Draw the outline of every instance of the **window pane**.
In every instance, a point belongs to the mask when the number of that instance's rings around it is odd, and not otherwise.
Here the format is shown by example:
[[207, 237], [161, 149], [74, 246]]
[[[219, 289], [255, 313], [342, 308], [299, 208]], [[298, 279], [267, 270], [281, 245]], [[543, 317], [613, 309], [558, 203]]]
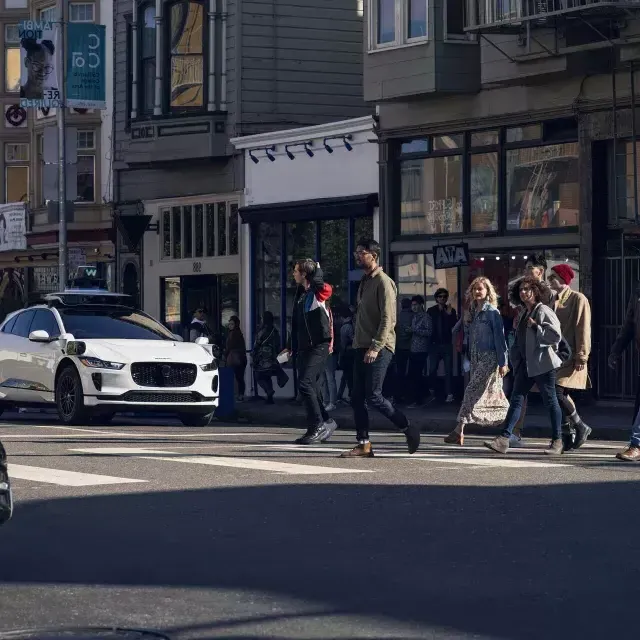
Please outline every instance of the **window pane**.
[[506, 142], [514, 142], [534, 140], [539, 140], [542, 136], [542, 128], [540, 124], [535, 124], [522, 127], [516, 127], [507, 129], [506, 136]]
[[405, 154], [423, 152], [429, 152], [429, 141], [428, 137], [423, 139], [417, 139], [404, 142], [401, 146], [401, 153]]
[[203, 81], [204, 76], [203, 43], [203, 20], [204, 14], [203, 5], [192, 2], [180, 2], [171, 7], [171, 94], [170, 103], [171, 107], [202, 107], [204, 103]]
[[5, 143], [5, 162], [29, 162], [29, 145], [25, 143]]
[[462, 36], [466, 39], [466, 34], [464, 30], [464, 0], [446, 0], [446, 21], [447, 35], [458, 36]]
[[170, 211], [167, 209], [162, 212], [163, 253], [163, 258], [170, 258], [172, 254], [171, 253], [171, 218]]
[[14, 24], [12, 25], [5, 25], [5, 44], [20, 44], [19, 30], [19, 26]]
[[461, 149], [463, 146], [463, 134], [456, 134], [454, 135], [435, 136], [433, 139], [433, 147], [435, 151], [445, 151], [455, 149]]
[[143, 60], [141, 65], [142, 73], [141, 83], [142, 89], [142, 97], [141, 106], [143, 113], [148, 115], [153, 113], [155, 102], [155, 83], [156, 69], [155, 58]]
[[93, 22], [94, 18], [94, 5], [85, 3], [73, 3], [69, 5], [69, 20], [72, 22]]
[[237, 255], [239, 251], [239, 228], [238, 207], [237, 203], [230, 204], [229, 225], [229, 251], [230, 255]]
[[408, 0], [408, 37], [411, 38], [427, 36], [427, 0]]
[[28, 0], [4, 0], [4, 5], [6, 9], [24, 9], [28, 8]]
[[95, 139], [93, 131], [78, 131], [77, 138], [77, 150], [95, 150]]
[[496, 130], [491, 130], [487, 131], [483, 131], [475, 132], [471, 134], [471, 147], [477, 147], [493, 145], [497, 145], [499, 141], [499, 132]]
[[165, 327], [142, 312], [124, 310], [116, 312], [110, 311], [65, 308], [59, 310], [66, 332], [71, 333], [78, 339], [125, 339], [148, 340], [172, 340], [173, 336]]
[[320, 261], [326, 281], [333, 286], [333, 294], [331, 300], [331, 306], [335, 308], [342, 303], [348, 303], [348, 282], [349, 260], [348, 231], [349, 219], [336, 219], [320, 221]]
[[153, 113], [155, 97], [156, 53], [156, 24], [155, 20], [156, 12], [154, 6], [149, 6], [144, 9], [142, 24], [140, 45], [141, 65], [141, 84], [142, 92], [140, 104], [143, 114], [149, 114]]
[[203, 255], [204, 242], [203, 219], [203, 205], [195, 205], [194, 209], [195, 223], [195, 257], [202, 257]]
[[193, 256], [193, 238], [192, 215], [192, 206], [183, 206], [184, 228], [184, 244], [185, 248], [184, 253], [184, 258], [189, 258]]
[[144, 11], [141, 35], [141, 54], [143, 58], [155, 57], [156, 51], [156, 24], [155, 20], [156, 14], [155, 6], [147, 6]]
[[377, 33], [377, 40], [378, 44], [390, 43], [395, 41], [395, 0], [378, 0]]
[[20, 49], [16, 47], [7, 47], [5, 50], [5, 83], [7, 92], [18, 92], [20, 87]]
[[51, 338], [60, 336], [60, 332], [58, 324], [52, 312], [44, 309], [37, 309], [29, 331], [31, 332], [37, 330], [43, 330], [47, 332]]
[[227, 274], [219, 276], [221, 308], [221, 326], [226, 328], [232, 315], [239, 316], [239, 279], [237, 274]]
[[24, 312], [17, 316], [17, 318], [12, 330], [12, 334], [22, 337], [27, 338], [29, 334], [29, 329], [33, 319], [35, 313], [34, 310], [30, 310]]
[[521, 230], [578, 226], [579, 216], [578, 143], [567, 143], [565, 144], [513, 150], [507, 151], [506, 157], [507, 189], [507, 230]]
[[216, 239], [215, 226], [216, 204], [206, 204], [206, 256], [215, 256], [215, 243]]
[[402, 161], [401, 166], [401, 235], [455, 233], [461, 233], [463, 228], [462, 213], [462, 155]]
[[[373, 230], [373, 217], [363, 217], [361, 218], [356, 218], [354, 222], [354, 239], [356, 243], [361, 239], [372, 238], [374, 237]], [[349, 250], [351, 251], [355, 249], [355, 247], [350, 247]]]
[[7, 166], [5, 170], [6, 174], [5, 195], [5, 203], [18, 202], [24, 202], [28, 200], [29, 178], [29, 170], [28, 166]]
[[79, 156], [77, 158], [77, 197], [76, 202], [95, 202], [95, 169], [94, 164], [95, 160], [94, 156]]
[[173, 243], [173, 258], [178, 259], [182, 259], [182, 240], [181, 217], [181, 211], [180, 207], [173, 207], [172, 210]]
[[174, 333], [181, 335], [181, 282], [179, 277], [169, 277], [164, 279], [164, 308], [163, 321], [166, 327]]
[[471, 202], [471, 231], [498, 231], [498, 154], [494, 152], [485, 154], [475, 154], [471, 156], [470, 192]]
[[40, 10], [40, 20], [46, 22], [55, 22], [57, 19], [57, 10], [55, 6], [51, 6], [53, 7], [48, 7], [44, 9]]
[[226, 203], [222, 202], [217, 204], [218, 208], [218, 255], [221, 256], [227, 255], [226, 245], [227, 233], [227, 214]]
[[282, 227], [281, 223], [260, 223], [254, 238], [254, 249], [256, 253], [256, 309], [257, 317], [254, 319], [257, 327], [264, 312], [269, 311], [274, 314], [275, 326], [280, 332], [281, 322], [281, 286], [283, 285], [281, 277], [282, 246], [281, 233]]

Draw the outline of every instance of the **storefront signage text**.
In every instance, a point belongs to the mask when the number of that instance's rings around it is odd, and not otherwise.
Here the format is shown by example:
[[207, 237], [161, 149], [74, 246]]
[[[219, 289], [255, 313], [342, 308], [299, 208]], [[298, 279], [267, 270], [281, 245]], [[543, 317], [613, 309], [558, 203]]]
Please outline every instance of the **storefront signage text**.
[[459, 244], [438, 246], [433, 248], [434, 269], [456, 268], [454, 267], [467, 266], [469, 263], [469, 253], [467, 243], [461, 243]]

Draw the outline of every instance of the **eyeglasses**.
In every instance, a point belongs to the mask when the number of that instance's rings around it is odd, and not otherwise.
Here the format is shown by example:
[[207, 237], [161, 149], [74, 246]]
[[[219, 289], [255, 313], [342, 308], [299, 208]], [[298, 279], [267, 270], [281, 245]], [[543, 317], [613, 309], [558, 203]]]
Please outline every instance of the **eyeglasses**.
[[357, 250], [353, 252], [353, 255], [356, 257], [363, 255], [367, 255], [371, 253], [370, 252], [362, 249], [363, 250]]

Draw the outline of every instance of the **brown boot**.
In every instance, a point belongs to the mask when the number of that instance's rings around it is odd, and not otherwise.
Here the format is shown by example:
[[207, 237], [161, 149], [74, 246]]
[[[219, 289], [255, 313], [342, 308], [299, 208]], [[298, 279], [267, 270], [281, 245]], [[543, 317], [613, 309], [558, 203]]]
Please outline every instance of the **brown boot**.
[[616, 455], [616, 458], [623, 461], [631, 462], [640, 461], [640, 447], [630, 445], [624, 451], [620, 452]]
[[338, 457], [343, 458], [352, 458], [363, 457], [370, 458], [374, 457], [374, 455], [370, 441], [363, 444], [359, 444], [351, 450], [343, 453]]

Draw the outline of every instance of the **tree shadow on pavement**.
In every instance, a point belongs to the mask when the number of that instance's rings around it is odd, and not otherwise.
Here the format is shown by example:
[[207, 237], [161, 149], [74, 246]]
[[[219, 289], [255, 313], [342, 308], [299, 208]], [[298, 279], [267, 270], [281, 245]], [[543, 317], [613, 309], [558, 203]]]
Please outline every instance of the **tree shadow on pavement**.
[[[454, 634], [510, 639], [537, 640], [544, 638], [637, 638], [634, 613], [637, 604], [636, 531], [640, 530], [640, 512], [634, 507], [638, 494], [638, 482], [531, 485], [515, 487], [491, 486], [344, 484], [283, 484], [274, 485], [88, 496], [17, 503], [14, 519], [0, 531], [0, 543], [4, 550], [0, 567], [0, 585], [111, 585], [246, 590], [267, 594], [272, 598], [293, 598], [343, 614], [381, 617], [424, 630], [424, 637], [441, 637], [433, 629], [450, 628]], [[60, 611], [55, 623], [65, 624], [65, 611]], [[331, 619], [325, 621], [327, 637], [331, 637]]]

